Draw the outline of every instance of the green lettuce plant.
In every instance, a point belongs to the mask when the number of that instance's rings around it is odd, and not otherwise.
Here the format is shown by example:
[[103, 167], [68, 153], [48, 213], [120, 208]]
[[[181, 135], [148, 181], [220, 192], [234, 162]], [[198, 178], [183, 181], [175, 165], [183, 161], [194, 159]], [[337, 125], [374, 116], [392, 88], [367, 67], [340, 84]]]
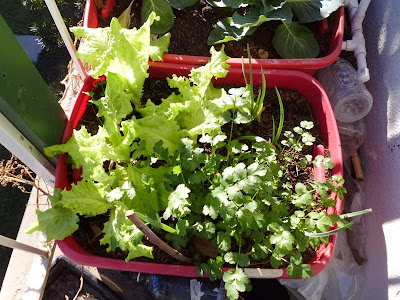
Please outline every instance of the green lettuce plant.
[[344, 0], [247, 0], [243, 1], [231, 0], [227, 0], [213, 1], [209, 0], [209, 4], [218, 7], [247, 8], [246, 12], [241, 14], [236, 12], [230, 17], [224, 19], [216, 24], [216, 28], [213, 29], [208, 39], [208, 44], [222, 43], [236, 40], [238, 41], [249, 35], [253, 34], [261, 24], [270, 21], [282, 21], [282, 24], [277, 28], [272, 42], [275, 49], [282, 58], [312, 58], [317, 56], [319, 52], [319, 46], [312, 33], [307, 27], [301, 24], [322, 20], [326, 18], [340, 7], [344, 5]]
[[[43, 212], [37, 211], [37, 219], [28, 232], [44, 231], [49, 239], [61, 240], [78, 229], [78, 215], [88, 217], [107, 213], [110, 219], [105, 223], [100, 243], [107, 246], [108, 251], [119, 249], [127, 252], [126, 261], [142, 256], [153, 258], [153, 247], [143, 243], [144, 238], [166, 230], [165, 241], [179, 251], [198, 238], [206, 240], [217, 255], [202, 260], [198, 254], [192, 258], [199, 266], [199, 274], [207, 273], [211, 280], [223, 278], [229, 299], [237, 299], [240, 293], [251, 289], [250, 280], [242, 268], [251, 267], [252, 262], [269, 261], [273, 268], [287, 266], [289, 276], [307, 278], [313, 273], [302, 254], [309, 248], [315, 249], [328, 241], [329, 229], [337, 223], [345, 229], [350, 225], [336, 214], [327, 215], [325, 208], [336, 206], [329, 193], [334, 192], [342, 198], [344, 191], [342, 178], [336, 175], [326, 180], [306, 184], [299, 182], [293, 185], [288, 178], [290, 166], [297, 163], [301, 166], [314, 164], [332, 168], [333, 164], [330, 158], [305, 156], [301, 161], [296, 161], [297, 155], [316, 140], [310, 133], [312, 122], [303, 121], [291, 131], [283, 132], [284, 139], [278, 142], [281, 124], [271, 141], [255, 136], [233, 136], [233, 128], [256, 122], [262, 107], [262, 99], [254, 99], [251, 76], [246, 86], [226, 89], [214, 87], [211, 79], [226, 77], [229, 66], [224, 51], [211, 50], [210, 63], [191, 71], [188, 77], [173, 76], [167, 79], [169, 86], [177, 90], [157, 104], [148, 99], [145, 104], [141, 101], [143, 84], [148, 76], [149, 58], [159, 61], [170, 43], [168, 34], [154, 41], [150, 40], [150, 26], [156, 18], [153, 12], [141, 28], [129, 30], [121, 27], [117, 19], [113, 19], [109, 28], [94, 29], [77, 27], [72, 29], [75, 35], [84, 39], [77, 54], [86, 63], [91, 65], [93, 78], [106, 75], [105, 95], [91, 101], [98, 107], [98, 116], [101, 122], [96, 133], [90, 133], [84, 126], [74, 131], [72, 136], [65, 144], [48, 147], [44, 150], [49, 157], [67, 152], [73, 169], [82, 167], [82, 179], [68, 190], [57, 189], [51, 198], [52, 208]], [[136, 216], [145, 224], [132, 223], [128, 217]], [[233, 268], [223, 274], [223, 264]], [[320, 200], [314, 201], [317, 192]]]

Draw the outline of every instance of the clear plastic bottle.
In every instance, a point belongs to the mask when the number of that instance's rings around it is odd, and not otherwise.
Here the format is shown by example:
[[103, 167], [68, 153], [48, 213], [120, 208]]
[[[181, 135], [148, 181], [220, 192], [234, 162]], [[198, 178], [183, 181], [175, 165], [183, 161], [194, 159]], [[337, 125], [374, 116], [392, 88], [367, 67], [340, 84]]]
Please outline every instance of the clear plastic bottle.
[[346, 123], [338, 122], [338, 127], [340, 134], [342, 144], [343, 148], [343, 153], [345, 156], [349, 156], [356, 152], [364, 142], [366, 136], [364, 119], [359, 121], [351, 123]]
[[318, 71], [315, 77], [322, 85], [326, 91], [329, 98], [337, 120], [344, 123], [356, 122], [366, 116], [371, 109], [373, 104], [373, 100], [372, 96], [366, 88], [364, 84], [360, 79], [356, 70], [345, 59], [340, 58], [332, 65]]

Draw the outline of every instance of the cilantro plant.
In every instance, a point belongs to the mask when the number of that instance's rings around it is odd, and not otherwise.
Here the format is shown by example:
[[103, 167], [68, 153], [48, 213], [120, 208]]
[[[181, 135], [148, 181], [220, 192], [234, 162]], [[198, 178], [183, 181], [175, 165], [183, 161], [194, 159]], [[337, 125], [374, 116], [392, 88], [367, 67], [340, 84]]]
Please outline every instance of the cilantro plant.
[[[29, 232], [40, 230], [46, 233], [48, 238], [61, 240], [78, 229], [78, 215], [88, 217], [107, 213], [110, 219], [104, 224], [103, 235], [100, 241], [110, 252], [118, 248], [127, 252], [126, 261], [142, 256], [153, 258], [153, 247], [143, 243], [145, 234], [151, 242], [161, 240], [156, 236], [161, 230], [166, 231], [165, 240], [178, 251], [192, 243], [208, 243], [208, 260], [202, 250], [192, 258], [199, 264], [199, 272], [208, 274], [211, 280], [223, 278], [229, 299], [237, 299], [240, 293], [251, 289], [250, 280], [242, 269], [258, 262], [267, 262], [273, 268], [287, 267], [289, 276], [306, 278], [312, 275], [312, 270], [303, 257], [304, 252], [328, 241], [329, 229], [337, 223], [349, 227], [337, 214], [328, 215], [325, 208], [336, 206], [330, 195], [332, 191], [341, 197], [345, 191], [342, 185], [343, 179], [338, 176], [306, 184], [301, 182], [294, 184], [289, 180], [290, 167], [304, 149], [313, 145], [315, 139], [310, 133], [314, 123], [303, 121], [291, 131], [286, 131], [280, 140], [281, 123], [271, 141], [258, 136], [233, 136], [233, 129], [256, 121], [262, 108], [262, 100], [254, 99], [252, 81], [245, 86], [226, 89], [213, 87], [212, 78], [225, 78], [229, 66], [224, 51], [211, 50], [211, 61], [206, 65], [192, 70], [188, 77], [173, 76], [167, 79], [169, 86], [176, 90], [158, 105], [149, 100], [143, 105], [142, 90], [147, 74], [149, 57], [153, 60], [160, 60], [169, 43], [169, 35], [150, 41], [150, 26], [156, 17], [153, 12], [141, 28], [129, 30], [121, 27], [117, 19], [112, 20], [110, 28], [71, 28], [75, 35], [84, 38], [77, 55], [91, 66], [91, 75], [96, 78], [104, 74], [107, 78], [103, 97], [91, 100], [97, 107], [101, 123], [95, 133], [91, 133], [82, 125], [64, 145], [55, 145], [45, 149], [47, 155], [51, 156], [67, 152], [73, 168], [82, 168], [82, 180], [72, 185], [70, 190], [56, 190], [51, 198], [52, 208], [44, 212], [37, 211], [37, 219]], [[326, 169], [334, 167], [330, 159], [305, 155], [298, 165], [322, 164]], [[223, 274], [221, 268], [228, 264], [233, 268]], [[142, 223], [131, 223], [137, 216]]]
[[317, 56], [319, 52], [319, 46], [312, 33], [303, 23], [309, 23], [327, 18], [332, 12], [336, 11], [339, 7], [344, 5], [344, 0], [333, 0], [329, 1], [323, 0], [264, 0], [266, 1], [252, 0], [241, 1], [233, 0], [219, 0], [221, 1], [208, 0], [208, 3], [216, 7], [230, 7], [235, 9], [246, 8], [244, 13], [235, 12], [232, 17], [226, 18], [216, 24], [216, 28], [212, 31], [208, 39], [209, 44], [229, 42], [234, 40], [238, 41], [249, 35], [253, 34], [261, 24], [270, 21], [282, 21], [282, 24], [277, 28], [272, 42], [274, 47], [279, 55], [283, 58], [312, 58]]

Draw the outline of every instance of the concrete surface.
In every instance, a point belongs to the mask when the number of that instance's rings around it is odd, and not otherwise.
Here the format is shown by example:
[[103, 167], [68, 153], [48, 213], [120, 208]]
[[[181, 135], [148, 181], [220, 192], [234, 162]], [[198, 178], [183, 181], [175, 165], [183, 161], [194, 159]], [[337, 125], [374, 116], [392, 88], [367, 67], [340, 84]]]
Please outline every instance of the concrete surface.
[[[14, 249], [12, 253], [5, 277], [1, 287], [0, 300], [19, 300], [23, 298], [29, 284], [31, 286], [41, 284], [39, 281], [43, 280], [44, 275], [38, 264], [33, 262], [37, 261], [39, 257], [31, 253], [25, 252], [21, 250]], [[35, 211], [37, 199], [36, 194], [34, 191], [30, 197], [20, 227], [16, 241], [35, 247], [38, 247], [40, 237], [40, 233], [36, 232], [32, 234], [26, 234], [26, 232], [36, 217]], [[60, 250], [57, 248], [54, 254], [54, 259], [62, 254]], [[39, 203], [45, 203], [48, 201], [43, 197], [39, 197]], [[35, 299], [33, 296], [29, 299]]]
[[361, 153], [365, 170], [365, 190], [367, 197], [367, 206], [372, 208], [374, 212], [366, 216], [368, 226], [367, 249], [368, 261], [366, 265], [367, 278], [362, 299], [400, 299], [400, 173], [400, 32], [400, 19], [398, 15], [400, 11], [400, 1], [382, 0], [371, 1], [364, 24], [367, 47], [367, 59], [371, 74], [371, 80], [367, 85], [374, 98], [374, 107], [366, 119], [367, 138]]
[[18, 41], [32, 62], [36, 63], [39, 55], [42, 50], [42, 44], [38, 41], [38, 37], [34, 35], [15, 35]]

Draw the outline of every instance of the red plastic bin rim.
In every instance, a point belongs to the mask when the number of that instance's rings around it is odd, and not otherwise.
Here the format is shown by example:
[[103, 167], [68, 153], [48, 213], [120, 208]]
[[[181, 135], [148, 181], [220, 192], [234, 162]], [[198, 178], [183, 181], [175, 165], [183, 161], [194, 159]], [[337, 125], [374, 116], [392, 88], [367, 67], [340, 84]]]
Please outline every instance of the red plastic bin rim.
[[[327, 125], [328, 147], [331, 157], [335, 164], [332, 174], [337, 174], [343, 176], [343, 164], [340, 140], [335, 118], [327, 96], [320, 84], [311, 76], [302, 72], [287, 70], [268, 70], [266, 75], [270, 87], [276, 83], [282, 84], [275, 84], [279, 87], [301, 91], [308, 91], [308, 102], [310, 95], [314, 98], [312, 106], [316, 104], [318, 108], [313, 107], [313, 111], [317, 119], [323, 118]], [[127, 262], [123, 260], [100, 257], [90, 253], [82, 248], [71, 235], [63, 240], [57, 242], [63, 253], [72, 260], [79, 264], [104, 268], [131, 271], [189, 277], [198, 277], [197, 266], [157, 264], [158, 263]], [[67, 141], [72, 134], [73, 130], [77, 125], [85, 110], [89, 96], [86, 92], [91, 90], [96, 80], [89, 76], [85, 81], [77, 97], [75, 105], [70, 118], [65, 127], [63, 138], [63, 143]], [[319, 273], [330, 261], [334, 251], [337, 237], [335, 233], [329, 237], [328, 245], [322, 244], [310, 264], [313, 271], [313, 276]], [[186, 75], [194, 66], [183, 66], [161, 63], [153, 63], [150, 69], [150, 77], [164, 78], [173, 74]], [[55, 187], [60, 188], [66, 188], [69, 184], [67, 176], [66, 154], [59, 156], [56, 173]], [[233, 83], [244, 84], [243, 77], [239, 69], [231, 69], [225, 79], [217, 80], [218, 83]], [[342, 202], [334, 195], [337, 205], [327, 213], [341, 212]], [[261, 83], [261, 73], [255, 70], [254, 77], [255, 86]], [[314, 149], [314, 155], [324, 154], [324, 147], [319, 146]], [[275, 270], [282, 270], [282, 275], [275, 278], [289, 279], [286, 269], [271, 269]]]
[[[332, 31], [330, 43], [330, 53], [323, 57], [318, 58], [296, 59], [252, 59], [252, 64], [254, 68], [262, 66], [265, 69], [272, 69], [301, 70], [310, 74], [313, 75], [317, 70], [328, 66], [335, 62], [342, 50], [342, 46], [344, 33], [345, 19], [344, 6], [341, 6], [334, 14], [334, 27]], [[163, 62], [194, 65], [205, 65], [210, 59], [210, 57], [172, 54], [163, 54]], [[97, 9], [94, 0], [87, 0], [84, 16], [84, 27], [97, 28], [98, 26], [98, 20]], [[232, 58], [227, 61], [231, 66], [239, 67], [243, 64], [241, 58]], [[248, 65], [248, 60], [245, 60], [245, 65]], [[323, 22], [321, 26], [326, 25]]]

